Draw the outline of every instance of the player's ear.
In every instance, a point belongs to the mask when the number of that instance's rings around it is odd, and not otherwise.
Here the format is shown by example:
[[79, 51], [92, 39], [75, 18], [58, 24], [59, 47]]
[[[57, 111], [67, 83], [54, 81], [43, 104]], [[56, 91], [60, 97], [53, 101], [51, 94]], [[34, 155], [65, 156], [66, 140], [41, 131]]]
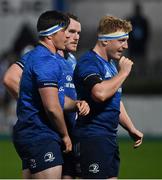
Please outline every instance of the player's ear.
[[107, 46], [108, 45], [108, 41], [106, 40], [104, 41], [102, 41], [103, 46]]
[[51, 40], [52, 38], [52, 36], [50, 35], [46, 37], [48, 38], [47, 39]]

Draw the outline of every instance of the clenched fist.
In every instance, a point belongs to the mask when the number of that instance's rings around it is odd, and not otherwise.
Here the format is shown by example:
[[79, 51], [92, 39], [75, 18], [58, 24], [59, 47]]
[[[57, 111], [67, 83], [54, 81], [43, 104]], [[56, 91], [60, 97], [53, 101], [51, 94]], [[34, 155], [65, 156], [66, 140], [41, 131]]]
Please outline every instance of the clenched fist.
[[123, 73], [127, 76], [128, 76], [131, 70], [133, 63], [130, 59], [123, 56], [122, 56], [120, 60], [119, 61], [119, 68], [120, 68], [119, 72]]

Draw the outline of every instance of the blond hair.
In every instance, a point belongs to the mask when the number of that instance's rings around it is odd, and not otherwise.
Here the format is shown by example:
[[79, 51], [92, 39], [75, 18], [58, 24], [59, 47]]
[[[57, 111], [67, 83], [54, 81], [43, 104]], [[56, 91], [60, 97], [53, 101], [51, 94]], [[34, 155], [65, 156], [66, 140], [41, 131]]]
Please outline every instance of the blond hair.
[[108, 34], [113, 33], [117, 31], [123, 31], [127, 33], [130, 33], [128, 32], [132, 31], [132, 25], [130, 21], [124, 20], [120, 18], [118, 18], [114, 16], [105, 16], [103, 17], [102, 17], [99, 23], [98, 30], [98, 34]]

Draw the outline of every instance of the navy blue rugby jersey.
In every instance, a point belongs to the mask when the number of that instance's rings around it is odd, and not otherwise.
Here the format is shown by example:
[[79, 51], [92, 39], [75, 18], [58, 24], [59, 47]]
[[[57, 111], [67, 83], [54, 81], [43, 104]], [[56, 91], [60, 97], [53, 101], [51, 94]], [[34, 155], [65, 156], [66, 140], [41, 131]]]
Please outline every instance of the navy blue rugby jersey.
[[105, 135], [112, 136], [116, 136], [118, 124], [119, 122], [120, 106], [121, 94], [121, 88], [119, 88], [117, 92], [110, 98], [103, 103], [99, 103], [94, 101], [91, 97], [91, 91], [86, 88], [84, 84], [84, 80], [89, 76], [98, 75], [101, 80], [106, 80], [110, 79], [118, 73], [117, 69], [113, 60], [109, 61], [107, 61], [91, 50], [86, 53], [86, 54], [82, 56], [76, 66], [74, 73], [74, 82], [76, 89], [78, 97], [78, 99], [85, 100], [87, 101], [91, 109], [89, 115], [88, 115], [84, 117], [79, 116], [76, 123], [76, 128], [75, 133], [74, 131], [75, 136], [81, 137], [98, 136]]
[[62, 58], [56, 54], [51, 53], [47, 48], [41, 45], [39, 45], [29, 53], [26, 58], [21, 81], [20, 84], [20, 90], [19, 97], [17, 105], [17, 112], [18, 120], [15, 126], [14, 125], [13, 137], [15, 141], [19, 141], [23, 143], [33, 142], [33, 141], [41, 139], [53, 138], [54, 139], [60, 141], [60, 138], [56, 128], [51, 125], [43, 107], [42, 101], [37, 88], [50, 87], [57, 87], [59, 90], [59, 97], [60, 103], [63, 109], [64, 103], [64, 85], [65, 81], [64, 68], [64, 63]]
[[73, 75], [76, 64], [76, 60], [74, 56], [70, 53], [68, 53], [68, 55], [67, 59], [64, 59], [65, 64], [66, 68], [65, 67], [64, 72], [66, 77], [65, 84], [64, 88], [65, 86], [65, 93], [66, 95], [74, 100], [78, 99], [77, 98], [76, 92], [73, 80]]
[[[74, 69], [76, 65], [76, 59], [70, 52], [69, 54], [68, 52], [67, 57], [64, 58], [64, 62], [65, 64], [64, 68], [65, 78], [64, 91], [66, 96], [70, 97], [71, 99], [76, 100], [77, 98], [77, 96], [73, 80], [73, 77]], [[65, 118], [69, 133], [71, 133], [71, 130], [75, 127], [76, 119], [76, 112], [69, 112], [65, 114]]]

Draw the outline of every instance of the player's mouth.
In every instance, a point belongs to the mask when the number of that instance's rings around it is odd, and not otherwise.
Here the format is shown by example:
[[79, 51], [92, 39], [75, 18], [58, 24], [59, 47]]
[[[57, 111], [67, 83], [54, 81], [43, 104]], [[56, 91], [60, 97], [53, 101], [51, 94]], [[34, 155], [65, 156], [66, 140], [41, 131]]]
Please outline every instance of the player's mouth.
[[70, 44], [78, 45], [77, 44], [79, 43], [77, 42], [72, 42]]
[[118, 54], [122, 55], [123, 51], [124, 50], [119, 50], [121, 51], [117, 51], [117, 55]]

